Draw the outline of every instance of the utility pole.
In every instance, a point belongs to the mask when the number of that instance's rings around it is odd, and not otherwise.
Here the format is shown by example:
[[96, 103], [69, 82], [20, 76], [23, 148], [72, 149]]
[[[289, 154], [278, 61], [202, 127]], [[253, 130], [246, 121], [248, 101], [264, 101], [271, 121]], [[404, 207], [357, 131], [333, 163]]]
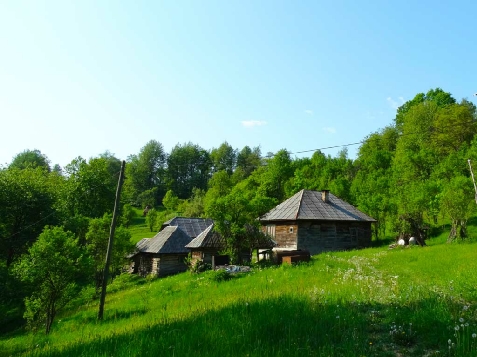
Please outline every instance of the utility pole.
[[472, 178], [475, 192], [475, 198], [477, 204], [477, 187], [474, 176], [471, 164], [471, 160], [469, 159], [468, 158], [468, 163], [469, 165]]
[[120, 198], [121, 190], [123, 182], [125, 166], [125, 161], [122, 161], [121, 167], [116, 194], [114, 209], [113, 214], [107, 251], [105, 265], [103, 273], [102, 287], [98, 317], [99, 321], [103, 319], [104, 305], [105, 301], [106, 293], [107, 282], [109, 277], [109, 269], [111, 253], [112, 252], [114, 236], [118, 211], [118, 207], [120, 203]]

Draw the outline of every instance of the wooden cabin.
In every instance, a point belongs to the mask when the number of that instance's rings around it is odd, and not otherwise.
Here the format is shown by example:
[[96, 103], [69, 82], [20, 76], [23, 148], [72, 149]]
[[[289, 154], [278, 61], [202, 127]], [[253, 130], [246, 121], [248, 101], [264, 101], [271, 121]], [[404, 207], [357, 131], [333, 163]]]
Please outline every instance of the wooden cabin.
[[153, 274], [163, 276], [186, 271], [188, 268], [185, 261], [190, 250], [185, 246], [188, 244], [214, 222], [210, 219], [194, 218], [176, 217], [163, 224], [160, 231], [152, 238], [145, 238], [138, 242], [136, 246], [136, 251], [130, 256], [134, 263], [133, 272], [142, 275]]
[[258, 219], [262, 226], [262, 231], [272, 237], [278, 245], [273, 250], [306, 250], [313, 254], [329, 251], [345, 250], [369, 247], [371, 242], [371, 224], [376, 221], [371, 217], [360, 211], [355, 207], [332, 194], [327, 190], [320, 191], [302, 190], [297, 193]]

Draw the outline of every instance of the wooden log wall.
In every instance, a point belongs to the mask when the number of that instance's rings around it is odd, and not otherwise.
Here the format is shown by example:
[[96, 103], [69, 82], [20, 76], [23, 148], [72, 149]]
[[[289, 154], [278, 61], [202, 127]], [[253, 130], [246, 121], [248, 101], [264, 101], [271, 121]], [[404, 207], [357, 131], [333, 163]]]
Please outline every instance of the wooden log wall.
[[187, 266], [185, 262], [187, 255], [185, 254], [161, 254], [157, 261], [157, 267], [156, 274], [160, 276], [164, 276], [174, 274], [181, 272], [187, 271]]

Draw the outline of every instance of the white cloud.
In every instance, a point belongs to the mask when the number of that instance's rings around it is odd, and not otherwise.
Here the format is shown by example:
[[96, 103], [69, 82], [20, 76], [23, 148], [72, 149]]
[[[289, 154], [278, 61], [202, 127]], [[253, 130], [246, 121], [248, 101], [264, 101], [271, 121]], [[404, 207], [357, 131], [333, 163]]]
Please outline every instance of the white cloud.
[[309, 109], [305, 110], [304, 112], [309, 115], [313, 115], [313, 111]]
[[333, 127], [323, 127], [322, 129], [327, 132], [332, 134], [336, 133], [336, 129]]
[[258, 126], [262, 126], [267, 124], [267, 122], [266, 121], [262, 121], [250, 120], [248, 121], [243, 121], [241, 122], [243, 126], [248, 128]]
[[401, 106], [405, 102], [404, 98], [400, 96], [399, 98], [398, 96], [398, 100], [395, 100], [390, 97], [386, 97], [388, 98], [386, 99], [388, 103], [391, 107], [391, 108], [396, 109]]

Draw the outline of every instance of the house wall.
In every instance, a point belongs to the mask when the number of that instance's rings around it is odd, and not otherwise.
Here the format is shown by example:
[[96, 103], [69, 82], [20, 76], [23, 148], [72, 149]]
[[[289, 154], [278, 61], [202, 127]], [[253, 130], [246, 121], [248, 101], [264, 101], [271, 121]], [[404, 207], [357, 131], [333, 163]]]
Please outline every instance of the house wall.
[[152, 273], [157, 275], [162, 276], [173, 274], [185, 271], [187, 270], [187, 266], [184, 261], [188, 254], [161, 254], [157, 255], [153, 254], [139, 254], [135, 259], [135, 266], [134, 271], [143, 276], [147, 275]]
[[307, 250], [312, 254], [316, 254], [327, 251], [345, 250], [368, 247], [371, 242], [371, 222], [345, 222], [339, 221], [335, 222], [325, 221], [307, 221], [299, 223], [297, 238], [297, 249]]
[[[274, 235], [273, 238], [277, 245], [276, 249], [297, 249], [297, 239], [298, 223], [291, 221], [293, 222], [281, 222], [277, 223], [269, 224], [262, 226], [262, 231], [265, 233], [270, 233], [270, 231], [274, 231]], [[270, 226], [274, 226], [274, 228], [270, 229]], [[267, 225], [269, 227], [267, 230]]]
[[188, 268], [185, 261], [187, 254], [161, 254], [156, 260], [156, 269], [152, 271], [159, 276], [164, 276], [174, 274], [181, 272], [187, 271]]
[[194, 264], [198, 260], [202, 261], [205, 263], [213, 265], [212, 264], [212, 256], [217, 255], [218, 255], [217, 251], [216, 249], [198, 248], [200, 249], [192, 250], [191, 248], [191, 254], [192, 258], [191, 263]]

